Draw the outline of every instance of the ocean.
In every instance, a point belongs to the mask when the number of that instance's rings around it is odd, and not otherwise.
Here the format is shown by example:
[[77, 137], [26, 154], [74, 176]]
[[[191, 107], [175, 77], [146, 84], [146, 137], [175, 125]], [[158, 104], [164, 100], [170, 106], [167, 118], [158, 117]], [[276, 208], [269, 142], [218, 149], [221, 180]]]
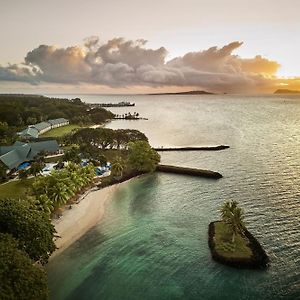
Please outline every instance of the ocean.
[[[148, 95], [58, 95], [69, 98], [80, 97], [83, 101], [92, 103], [128, 101], [136, 103], [135, 107], [110, 108], [115, 113], [137, 112], [149, 120], [116, 120], [106, 125], [111, 129], [126, 128], [137, 129], [145, 133], [153, 147], [180, 146], [230, 145], [230, 149], [213, 152], [179, 152], [161, 153], [162, 163], [213, 170], [221, 173], [224, 177], [217, 181], [186, 176], [157, 173], [136, 178], [119, 188], [109, 203], [103, 220], [65, 251], [50, 262], [47, 267], [51, 299], [103, 299], [107, 300], [216, 299], [300, 299], [300, 100], [300, 96], [271, 95], [267, 96], [215, 95], [188, 96], [176, 95], [153, 96]], [[263, 246], [270, 258], [270, 267], [266, 270], [239, 270], [216, 263], [211, 258], [207, 240], [208, 223], [219, 218], [219, 209], [223, 202], [236, 199], [245, 212], [245, 222], [247, 227]]]

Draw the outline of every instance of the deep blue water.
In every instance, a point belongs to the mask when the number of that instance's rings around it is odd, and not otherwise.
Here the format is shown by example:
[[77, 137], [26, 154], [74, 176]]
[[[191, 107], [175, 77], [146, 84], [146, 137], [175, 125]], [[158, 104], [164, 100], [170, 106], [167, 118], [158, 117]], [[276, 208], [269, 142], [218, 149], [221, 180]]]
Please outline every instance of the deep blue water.
[[[222, 173], [224, 177], [217, 181], [176, 175], [160, 174], [147, 175], [133, 180], [119, 188], [108, 205], [104, 219], [96, 226], [48, 265], [49, 283], [52, 299], [104, 299], [108, 300], [161, 299], [300, 299], [300, 113], [300, 98], [295, 97], [265, 96], [248, 97], [236, 96], [116, 96], [83, 95], [82, 99], [89, 102], [109, 102], [127, 100], [137, 103], [134, 108], [114, 108], [113, 112], [120, 113], [137, 111], [149, 121], [114, 121], [107, 126], [113, 128], [134, 128], [145, 132], [153, 146], [176, 146], [229, 144], [231, 148], [220, 152], [174, 152], [162, 154], [162, 162], [179, 165], [211, 169]], [[218, 209], [225, 200], [237, 200], [245, 211], [247, 226], [259, 240], [272, 260], [268, 271], [238, 270], [215, 263], [211, 258], [207, 243], [208, 223], [218, 218]]]

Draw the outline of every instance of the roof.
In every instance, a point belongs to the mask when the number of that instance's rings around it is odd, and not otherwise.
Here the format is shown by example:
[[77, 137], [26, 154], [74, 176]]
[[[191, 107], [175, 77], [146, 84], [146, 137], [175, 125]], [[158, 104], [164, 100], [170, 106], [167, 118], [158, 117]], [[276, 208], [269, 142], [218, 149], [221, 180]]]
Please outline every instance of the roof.
[[0, 160], [10, 169], [17, 168], [22, 162], [26, 161], [26, 159], [30, 151], [30, 146], [27, 144], [26, 144], [19, 146], [15, 146], [12, 150], [0, 156]]
[[38, 138], [40, 131], [47, 129], [51, 130], [51, 126], [56, 125], [63, 124], [68, 122], [70, 121], [64, 118], [59, 118], [57, 119], [53, 119], [46, 121], [41, 122], [33, 125], [28, 126], [27, 128], [22, 131], [18, 133], [19, 136], [33, 138]]
[[46, 121], [48, 122], [52, 125], [62, 124], [70, 121], [66, 120], [68, 119], [63, 118], [59, 118], [57, 119], [53, 119]]
[[43, 130], [51, 127], [51, 124], [47, 122], [41, 122], [36, 124], [29, 127], [34, 128], [38, 130], [39, 132]]
[[56, 152], [59, 150], [59, 146], [56, 140], [50, 140], [46, 141], [32, 143], [27, 143], [17, 142], [11, 146], [6, 146], [0, 147], [0, 155], [1, 153], [0, 160], [10, 169], [16, 168], [24, 162], [33, 160], [36, 155], [43, 151], [50, 152]]
[[30, 145], [31, 149], [31, 150], [29, 154], [29, 158], [32, 159], [39, 153], [43, 151], [52, 152], [56, 152], [59, 150], [59, 146], [56, 140], [46, 140], [48, 141], [43, 141], [35, 143], [31, 143], [27, 144]]
[[19, 135], [23, 137], [27, 137], [38, 138], [39, 133], [38, 129], [37, 129], [34, 127], [29, 127], [24, 130], [18, 133], [18, 135]]

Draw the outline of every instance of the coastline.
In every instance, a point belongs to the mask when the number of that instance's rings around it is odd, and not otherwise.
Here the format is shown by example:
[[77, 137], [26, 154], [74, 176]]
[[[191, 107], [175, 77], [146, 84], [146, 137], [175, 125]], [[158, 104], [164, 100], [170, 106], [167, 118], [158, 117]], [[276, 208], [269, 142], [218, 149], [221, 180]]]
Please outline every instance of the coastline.
[[92, 190], [77, 204], [72, 205], [72, 209], [67, 209], [63, 212], [63, 216], [58, 219], [52, 220], [52, 224], [54, 225], [57, 232], [56, 235], [58, 236], [55, 241], [55, 243], [58, 249], [51, 255], [50, 260], [57, 256], [70, 246], [90, 229], [98, 223], [103, 218], [105, 211], [105, 206], [107, 202], [111, 200], [114, 193], [118, 188], [118, 184], [103, 188], [94, 191]]

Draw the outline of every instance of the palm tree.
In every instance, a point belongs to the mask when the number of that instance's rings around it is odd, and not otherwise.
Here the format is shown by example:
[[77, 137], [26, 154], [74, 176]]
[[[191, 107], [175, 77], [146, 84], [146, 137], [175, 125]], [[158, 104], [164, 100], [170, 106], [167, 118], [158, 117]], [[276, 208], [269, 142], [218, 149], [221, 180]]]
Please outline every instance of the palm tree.
[[50, 199], [53, 203], [55, 208], [58, 208], [62, 206], [68, 202], [69, 197], [65, 184], [61, 182], [57, 182], [51, 189], [49, 192], [49, 197]]
[[46, 194], [41, 194], [43, 195], [39, 195], [36, 200], [36, 205], [38, 209], [50, 215], [54, 209], [53, 203], [51, 201]]
[[115, 176], [120, 177], [122, 176], [125, 165], [124, 161], [123, 160], [119, 155], [118, 157], [116, 157], [114, 161], [112, 163], [112, 169], [111, 167], [112, 172]]
[[245, 227], [244, 222], [244, 215], [243, 210], [239, 207], [238, 206], [238, 202], [236, 201], [228, 201], [223, 204], [223, 205], [221, 209], [221, 217], [223, 222], [227, 224], [230, 229], [232, 233], [232, 242], [234, 245], [236, 235], [239, 233], [243, 234], [244, 228]]
[[85, 183], [83, 177], [77, 172], [70, 172], [69, 175], [70, 180], [73, 182], [75, 188], [75, 192], [79, 191], [83, 187]]

